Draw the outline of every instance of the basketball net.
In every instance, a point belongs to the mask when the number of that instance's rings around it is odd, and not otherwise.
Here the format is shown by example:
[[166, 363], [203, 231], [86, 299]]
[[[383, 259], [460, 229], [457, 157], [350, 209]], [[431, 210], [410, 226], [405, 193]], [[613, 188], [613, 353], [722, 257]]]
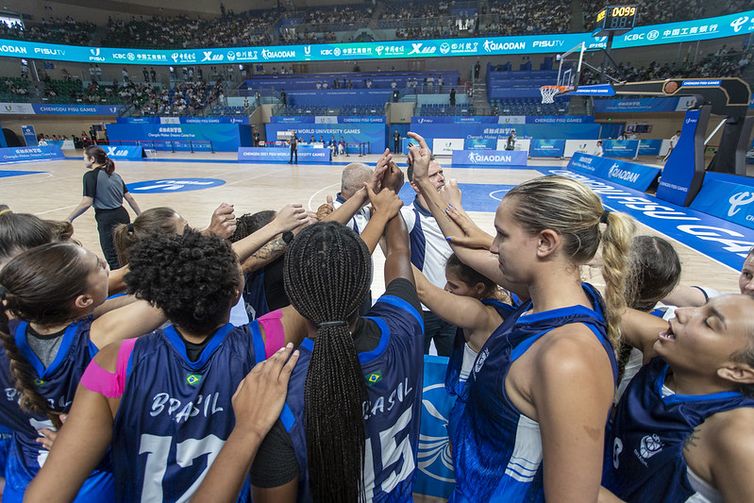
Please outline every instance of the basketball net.
[[567, 89], [567, 86], [550, 85], [545, 86], [541, 86], [540, 90], [542, 98], [542, 104], [550, 104], [554, 103], [554, 99], [556, 95], [561, 93]]

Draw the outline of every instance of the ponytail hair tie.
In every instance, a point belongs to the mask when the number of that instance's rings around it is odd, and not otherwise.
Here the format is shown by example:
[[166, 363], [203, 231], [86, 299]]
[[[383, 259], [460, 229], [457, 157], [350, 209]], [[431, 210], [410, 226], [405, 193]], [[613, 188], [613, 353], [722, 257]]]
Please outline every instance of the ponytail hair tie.
[[608, 224], [609, 217], [610, 211], [609, 211], [606, 209], [604, 209], [602, 214], [600, 218], [600, 223], [607, 224]]
[[348, 322], [344, 321], [326, 321], [328, 322], [323, 322], [318, 324], [317, 326], [318, 328], [329, 327], [340, 327], [342, 326], [347, 327], [349, 326]]
[[0, 211], [0, 216], [10, 213], [12, 213], [12, 210], [8, 208], [5, 209], [1, 210]]
[[127, 230], [129, 234], [132, 234], [134, 231], [134, 227], [133, 223], [128, 223], [127, 226]]

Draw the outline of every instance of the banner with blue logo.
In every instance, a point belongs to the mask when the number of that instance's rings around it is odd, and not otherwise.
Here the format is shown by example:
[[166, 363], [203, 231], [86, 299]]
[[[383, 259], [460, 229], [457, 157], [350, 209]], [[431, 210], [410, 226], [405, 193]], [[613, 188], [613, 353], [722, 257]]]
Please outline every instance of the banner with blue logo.
[[0, 162], [5, 163], [27, 162], [43, 160], [56, 160], [65, 158], [63, 153], [59, 146], [34, 146], [32, 147], [16, 147], [0, 148]]
[[[291, 157], [291, 153], [289, 148], [266, 147], [242, 147], [238, 149], [238, 161], [257, 163], [288, 163]], [[298, 148], [297, 162], [301, 164], [329, 164], [331, 160], [331, 151], [327, 148]]]
[[490, 150], [453, 150], [451, 165], [454, 167], [493, 167], [516, 166], [526, 166], [528, 163], [528, 153], [524, 151]]
[[487, 138], [479, 136], [468, 136], [464, 141], [464, 150], [479, 150], [490, 149], [494, 150], [496, 147], [496, 140], [493, 138]]
[[649, 188], [660, 173], [660, 168], [640, 164], [581, 153], [575, 153], [569, 162], [567, 168], [576, 172], [593, 176], [644, 192]]
[[[33, 125], [22, 125], [21, 128], [22, 132], [25, 142], [26, 146], [38, 146], [37, 134]], [[4, 139], [4, 135], [0, 135], [2, 136], [3, 146], [7, 146]]]
[[642, 139], [639, 144], [639, 148], [638, 152], [640, 156], [659, 156], [662, 145], [662, 139]]
[[554, 124], [510, 124], [506, 125], [498, 124], [494, 125], [486, 124], [452, 124], [420, 123], [412, 122], [411, 129], [425, 138], [430, 146], [435, 138], [463, 138], [480, 137], [497, 140], [507, 138], [510, 133], [515, 130], [519, 138], [557, 139], [586, 140], [599, 138], [600, 124], [596, 123]]
[[603, 140], [603, 152], [605, 156], [629, 158], [633, 158], [637, 155], [637, 151], [639, 147], [639, 140]]
[[[0, 57], [28, 58], [86, 63], [132, 65], [204, 65], [314, 61], [339, 61], [394, 59], [423, 59], [433, 57], [474, 57], [517, 54], [539, 54], [563, 52], [584, 42], [589, 50], [603, 49], [606, 45], [606, 37], [594, 38], [590, 32], [563, 34], [423, 40], [404, 40], [358, 43], [334, 43], [307, 45], [163, 50], [74, 46], [3, 39], [0, 43]], [[615, 49], [684, 42], [693, 42], [748, 34], [754, 31], [754, 10], [717, 17], [637, 27], [623, 35], [616, 36], [613, 45]]]
[[754, 192], [754, 183], [750, 180], [733, 175], [727, 175], [719, 173], [707, 172], [701, 189], [691, 204], [691, 208], [749, 228], [754, 229]]
[[481, 124], [485, 123], [496, 124], [498, 123], [498, 116], [413, 116], [410, 122], [417, 124]]
[[672, 151], [663, 169], [662, 176], [657, 192], [657, 197], [681, 206], [689, 205], [689, 190], [696, 174], [696, 157], [698, 153], [696, 147], [697, 128], [702, 110], [687, 110], [681, 131], [681, 135], [675, 147]]
[[562, 139], [533, 139], [530, 144], [529, 153], [530, 157], [555, 157], [559, 158], [563, 156], [565, 148], [565, 144], [566, 140]]
[[445, 389], [444, 381], [448, 362], [448, 357], [425, 355], [424, 361], [422, 403], [423, 407], [421, 419], [418, 451], [417, 468], [414, 483], [414, 493], [441, 498], [448, 498], [454, 489], [455, 477], [452, 463], [451, 450], [447, 430], [449, 416], [455, 400]]
[[350, 90], [342, 90], [326, 91], [322, 90], [308, 91], [287, 91], [287, 101], [289, 106], [300, 107], [341, 107], [345, 105], [352, 106], [373, 106], [377, 107], [381, 110], [385, 103], [391, 100], [392, 93], [392, 89], [354, 89]]
[[304, 116], [271, 116], [269, 123], [294, 124], [311, 124], [315, 123], [324, 124], [368, 123], [385, 123], [385, 116], [322, 116], [306, 115]]
[[248, 124], [249, 120], [248, 116], [238, 115], [240, 116], [219, 116], [197, 117], [190, 117], [186, 116], [180, 117], [119, 117], [115, 121], [120, 124], [210, 124], [217, 124], [221, 123], [234, 124]]
[[566, 116], [526, 116], [525, 121], [526, 124], [586, 124], [595, 122], [594, 116], [588, 115], [570, 115]]
[[103, 147], [108, 157], [113, 159], [126, 160], [140, 160], [145, 157], [142, 146], [113, 146], [104, 145]]
[[607, 99], [595, 100], [594, 105], [594, 113], [634, 113], [657, 112], [672, 112], [677, 110], [679, 98], [654, 98], [618, 99]]
[[48, 115], [118, 115], [125, 108], [121, 105], [101, 105], [79, 104], [75, 103], [71, 104], [36, 104], [32, 104], [34, 113]]
[[161, 179], [144, 181], [127, 184], [129, 191], [133, 193], [171, 193], [180, 192], [201, 190], [219, 186], [225, 184], [225, 180], [212, 178], [173, 178], [171, 179]]
[[[116, 123], [107, 126], [107, 133], [111, 143], [118, 144], [135, 144], [139, 142], [146, 148], [153, 148], [157, 150], [169, 150], [173, 148], [177, 150], [195, 150], [236, 151], [241, 144], [240, 131], [243, 125], [231, 124], [126, 124]], [[249, 145], [251, 140], [248, 138]]]
[[276, 140], [278, 131], [293, 131], [303, 140], [309, 141], [312, 134], [318, 142], [321, 136], [326, 143], [332, 138], [339, 142], [342, 136], [348, 144], [359, 143], [369, 143], [371, 153], [382, 153], [386, 147], [385, 141], [386, 125], [379, 123], [343, 124], [304, 124], [295, 126], [290, 124], [271, 123], [266, 125], [266, 138], [270, 141]]

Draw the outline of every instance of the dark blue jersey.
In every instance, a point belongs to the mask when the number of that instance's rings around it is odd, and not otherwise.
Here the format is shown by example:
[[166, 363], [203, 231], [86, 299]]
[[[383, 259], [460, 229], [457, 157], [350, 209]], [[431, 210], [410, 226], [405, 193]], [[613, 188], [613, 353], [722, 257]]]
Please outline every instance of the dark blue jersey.
[[[423, 317], [408, 301], [392, 295], [382, 295], [370, 310], [365, 320], [378, 326], [381, 334], [379, 344], [372, 351], [359, 353], [358, 357], [367, 386], [368, 401], [363, 404], [366, 440], [364, 472], [364, 484], [367, 501], [384, 502], [412, 501], [412, 490], [419, 435], [423, 373]], [[299, 501], [311, 501], [308, 476], [306, 434], [304, 416], [304, 398], [305, 382], [315, 342], [306, 338], [300, 347], [301, 355], [289, 382], [287, 403], [280, 418], [291, 437], [299, 467]]]
[[617, 366], [612, 347], [608, 342], [601, 296], [592, 286], [585, 283], [584, 288], [594, 307], [573, 306], [525, 315], [531, 307], [530, 301], [526, 302], [493, 333], [479, 353], [459, 400], [464, 400], [460, 416], [449, 430], [456, 476], [456, 489], [450, 500], [456, 502], [477, 501], [536, 502], [545, 501], [542, 474], [542, 446], [539, 425], [519, 412], [510, 401], [505, 391], [505, 381], [511, 365], [527, 351], [537, 340], [560, 326], [575, 323], [584, 323], [602, 344], [612, 365], [614, 378], [617, 378]]
[[[9, 329], [21, 354], [31, 365], [37, 391], [47, 400], [51, 410], [61, 413], [68, 413], [81, 377], [87, 366], [98, 350], [88, 337], [93, 318], [89, 317], [70, 324], [65, 330], [55, 359], [46, 367], [32, 350], [27, 340], [28, 321], [10, 320]], [[26, 487], [37, 473], [48, 455], [48, 451], [35, 441], [40, 436], [38, 430], [55, 427], [47, 416], [27, 413], [19, 407], [20, 392], [16, 389], [10, 368], [10, 362], [4, 347], [0, 345], [0, 380], [5, 392], [5, 399], [0, 401], [0, 422], [13, 432], [8, 448], [8, 455], [6, 467], [6, 492], [22, 496]], [[87, 492], [89, 501], [112, 501], [112, 487], [105, 482], [111, 478], [109, 453], [106, 458], [85, 483], [79, 494], [79, 501]], [[104, 481], [105, 494], [98, 495], [87, 486], [94, 481]]]
[[754, 407], [754, 399], [738, 392], [725, 392], [703, 395], [689, 395], [671, 394], [663, 397], [663, 390], [669, 367], [661, 358], [654, 358], [636, 374], [616, 407], [607, 444], [603, 485], [624, 501], [635, 502], [679, 503], [688, 501], [696, 493], [689, 482], [688, 469], [683, 453], [684, 444], [696, 427], [714, 414], [741, 407]]
[[148, 501], [187, 502], [198, 487], [233, 429], [235, 422], [231, 399], [239, 384], [256, 363], [265, 358], [265, 349], [257, 321], [238, 328], [227, 323], [213, 334], [196, 361], [189, 360], [183, 339], [172, 325], [136, 340], [128, 360], [124, 392], [114, 421], [113, 440], [113, 464], [118, 500], [125, 502]]

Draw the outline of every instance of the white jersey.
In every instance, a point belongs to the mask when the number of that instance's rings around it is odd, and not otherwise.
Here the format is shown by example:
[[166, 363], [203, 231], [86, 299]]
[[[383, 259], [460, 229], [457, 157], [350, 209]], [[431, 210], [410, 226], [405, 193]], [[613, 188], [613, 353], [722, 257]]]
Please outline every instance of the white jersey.
[[[401, 214], [406, 224], [410, 239], [411, 253], [411, 262], [426, 276], [430, 283], [440, 288], [444, 288], [446, 284], [445, 269], [448, 258], [453, 252], [435, 219], [428, 210], [424, 208], [415, 200], [412, 204], [401, 209]], [[424, 305], [423, 309], [428, 310]]]
[[[364, 230], [369, 221], [371, 214], [369, 207], [363, 207], [345, 224], [356, 232], [356, 233], [361, 234]], [[339, 192], [333, 204], [334, 210], [345, 204], [346, 200]]]

